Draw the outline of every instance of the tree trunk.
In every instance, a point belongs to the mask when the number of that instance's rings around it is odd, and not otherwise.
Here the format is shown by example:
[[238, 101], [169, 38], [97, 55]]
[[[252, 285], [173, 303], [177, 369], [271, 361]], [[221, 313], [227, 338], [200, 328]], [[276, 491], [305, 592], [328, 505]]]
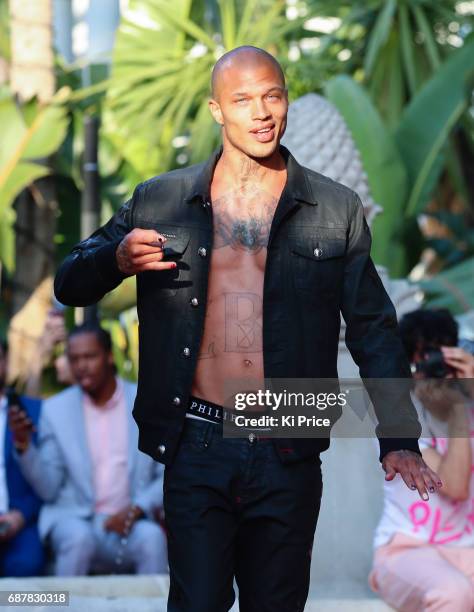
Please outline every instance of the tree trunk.
[[54, 258], [55, 252], [54, 238], [56, 229], [56, 219], [57, 203], [55, 195], [54, 177], [46, 177], [38, 180], [27, 189], [23, 191], [17, 199], [15, 208], [17, 217], [15, 225], [16, 249], [16, 265], [13, 283], [13, 293], [12, 314], [17, 313], [22, 307], [36, 288], [45, 278], [54, 274], [55, 262]]
[[[42, 280], [54, 273], [54, 239], [56, 224], [57, 205], [54, 178], [48, 177], [37, 181], [18, 196], [16, 203], [17, 220], [16, 225], [16, 267], [13, 282], [13, 293], [12, 314], [19, 311]], [[35, 95], [42, 103], [48, 103], [55, 92], [52, 15], [52, 0], [9, 0], [11, 45], [10, 84], [12, 91], [17, 95], [20, 102], [29, 100]]]

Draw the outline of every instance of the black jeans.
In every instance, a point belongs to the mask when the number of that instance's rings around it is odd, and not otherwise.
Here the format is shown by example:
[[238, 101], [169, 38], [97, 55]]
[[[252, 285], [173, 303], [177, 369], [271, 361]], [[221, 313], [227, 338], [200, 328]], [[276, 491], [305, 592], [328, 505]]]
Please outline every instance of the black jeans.
[[321, 462], [318, 455], [297, 463], [283, 466], [270, 439], [222, 438], [222, 425], [187, 418], [184, 431], [176, 457], [171, 466], [166, 466], [164, 476], [164, 506], [170, 570], [170, 588], [167, 612], [228, 612], [235, 600], [233, 582], [234, 574], [239, 588], [240, 612], [303, 612], [309, 588], [311, 553], [322, 493]]

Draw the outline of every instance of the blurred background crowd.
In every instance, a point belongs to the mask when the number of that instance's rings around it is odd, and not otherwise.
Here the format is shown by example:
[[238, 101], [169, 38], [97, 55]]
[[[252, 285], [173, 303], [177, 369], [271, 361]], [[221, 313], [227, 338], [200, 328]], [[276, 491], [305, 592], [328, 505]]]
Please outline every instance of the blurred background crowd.
[[[241, 44], [253, 44], [271, 51], [284, 67], [291, 101], [287, 145], [299, 160], [359, 190], [373, 233], [373, 258], [397, 307], [405, 346], [417, 383], [414, 401], [431, 434], [423, 439], [423, 455], [448, 485], [437, 507], [414, 506], [402, 490], [384, 485], [385, 505], [374, 538], [374, 564], [369, 584], [388, 601], [401, 603], [399, 587], [423, 565], [416, 555], [437, 554], [437, 577], [452, 575], [450, 597], [473, 598], [474, 557], [452, 556], [452, 550], [474, 549], [474, 534], [470, 413], [474, 391], [468, 379], [474, 378], [474, 122], [473, 109], [474, 45], [474, 1], [463, 0], [174, 0], [0, 0], [0, 513], [0, 571], [1, 575], [81, 574], [107, 572], [166, 573], [166, 522], [162, 510], [162, 468], [138, 451], [131, 416], [138, 363], [134, 277], [127, 280], [96, 307], [67, 310], [53, 298], [52, 280], [58, 264], [74, 244], [100, 226], [131, 194], [136, 184], [157, 174], [205, 159], [219, 142], [219, 132], [207, 109], [210, 69], [223, 52]], [[331, 119], [311, 134], [312, 117], [329, 110]], [[452, 377], [465, 379], [460, 388], [435, 383]], [[393, 580], [393, 553], [397, 558], [399, 582]], [[298, 124], [307, 127], [300, 137], [293, 131]]]

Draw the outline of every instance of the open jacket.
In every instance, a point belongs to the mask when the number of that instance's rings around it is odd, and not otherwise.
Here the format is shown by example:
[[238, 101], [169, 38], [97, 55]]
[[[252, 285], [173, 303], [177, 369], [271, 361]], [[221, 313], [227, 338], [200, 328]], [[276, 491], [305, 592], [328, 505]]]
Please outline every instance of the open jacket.
[[[270, 231], [263, 291], [263, 351], [265, 379], [300, 378], [337, 378], [337, 357], [341, 312], [346, 323], [346, 342], [363, 378], [411, 378], [410, 368], [399, 336], [395, 311], [370, 257], [371, 236], [359, 197], [350, 189], [300, 165], [284, 146], [279, 148], [287, 164], [287, 181], [275, 212]], [[118, 268], [115, 253], [123, 237], [134, 228], [153, 228], [167, 236], [166, 249], [179, 262], [176, 270], [148, 271], [137, 275], [137, 304], [139, 320], [139, 378], [134, 413], [140, 432], [139, 448], [164, 464], [172, 463], [180, 438], [204, 326], [211, 249], [213, 245], [213, 223], [209, 192], [214, 168], [222, 152], [221, 147], [204, 163], [157, 176], [137, 186], [132, 196], [102, 228], [74, 247], [59, 269], [54, 282], [57, 299], [66, 305], [83, 306], [97, 302], [125, 278]], [[419, 453], [420, 424], [407, 392], [397, 408], [378, 399], [374, 406], [379, 424], [375, 430], [380, 441], [380, 461], [389, 450], [408, 449]], [[328, 449], [330, 438], [300, 439], [273, 439], [283, 462], [296, 461]]]

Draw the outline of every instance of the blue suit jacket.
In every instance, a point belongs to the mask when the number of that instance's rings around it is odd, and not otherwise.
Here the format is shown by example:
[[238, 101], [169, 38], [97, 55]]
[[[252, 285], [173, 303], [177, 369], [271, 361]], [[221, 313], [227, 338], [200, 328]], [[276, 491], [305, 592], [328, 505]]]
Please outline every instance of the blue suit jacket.
[[[5, 432], [4, 451], [6, 475], [6, 480], [9, 497], [9, 508], [21, 511], [25, 518], [26, 524], [36, 523], [42, 502], [23, 475], [18, 464], [13, 455], [13, 438], [7, 422]], [[21, 396], [21, 400], [30, 418], [36, 426], [38, 422], [41, 406], [41, 401]], [[36, 431], [32, 437], [36, 439]]]

